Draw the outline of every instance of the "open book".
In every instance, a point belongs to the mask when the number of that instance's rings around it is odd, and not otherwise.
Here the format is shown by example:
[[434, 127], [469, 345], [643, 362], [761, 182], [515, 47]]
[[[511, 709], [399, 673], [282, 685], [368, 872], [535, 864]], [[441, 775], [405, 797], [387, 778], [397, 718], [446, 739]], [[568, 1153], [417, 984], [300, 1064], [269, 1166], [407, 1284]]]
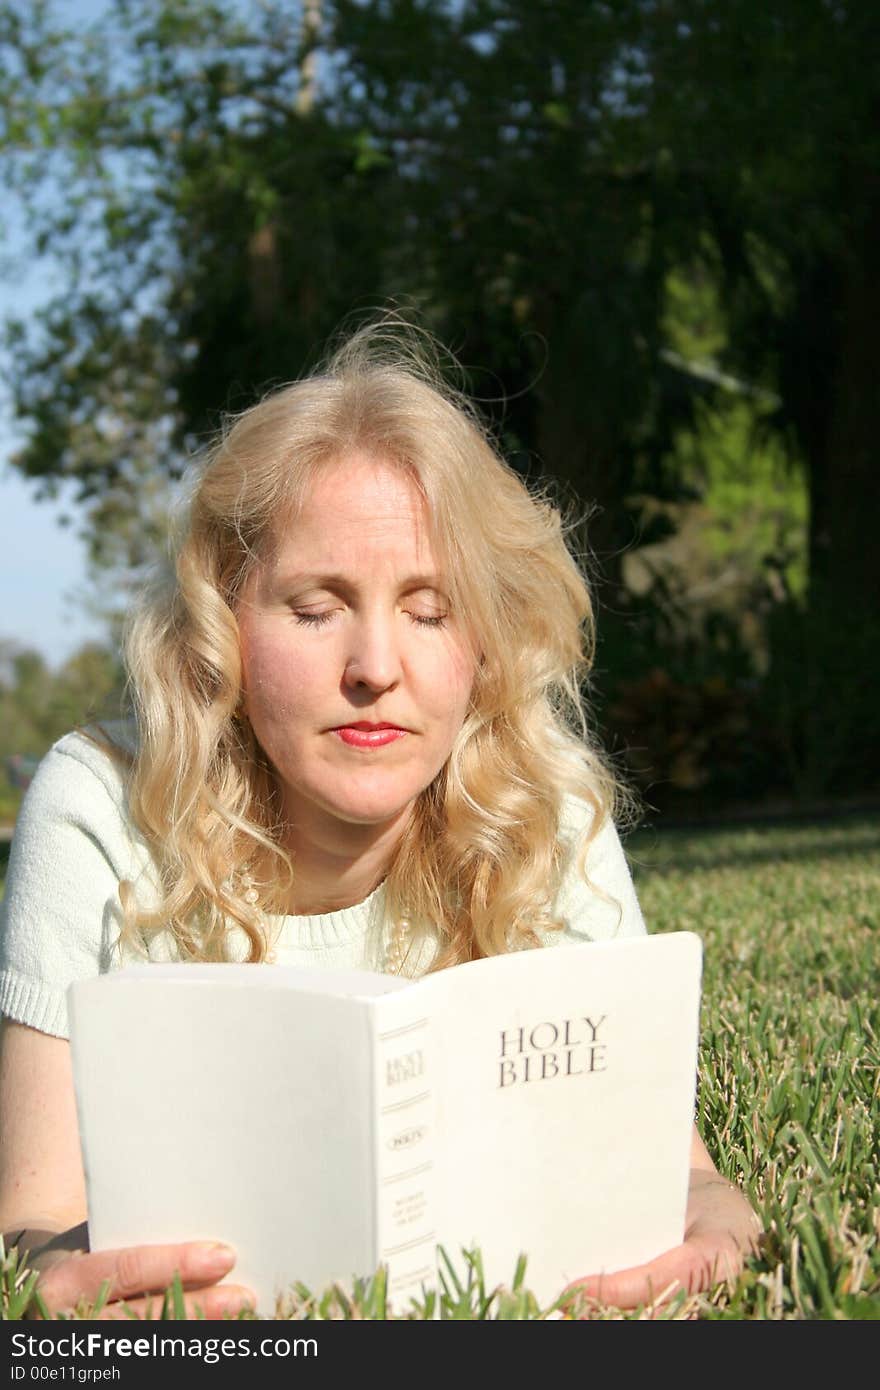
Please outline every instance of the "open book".
[[632, 1266], [682, 1242], [697, 1061], [701, 944], [696, 934], [680, 933], [525, 951], [462, 965], [415, 981], [387, 975], [252, 965], [145, 965], [71, 985], [72, 1052], [93, 1248], [193, 1239], [224, 1239], [239, 1251], [232, 1278], [255, 1288], [262, 1316], [274, 1316], [276, 1294], [300, 1280], [315, 1292], [387, 1265], [392, 1306], [399, 1311], [436, 1282], [438, 1244], [461, 1267], [461, 1248], [481, 1248], [489, 1287], [511, 1281], [520, 1252], [528, 1256], [525, 1283], [546, 1303], [578, 1276]]

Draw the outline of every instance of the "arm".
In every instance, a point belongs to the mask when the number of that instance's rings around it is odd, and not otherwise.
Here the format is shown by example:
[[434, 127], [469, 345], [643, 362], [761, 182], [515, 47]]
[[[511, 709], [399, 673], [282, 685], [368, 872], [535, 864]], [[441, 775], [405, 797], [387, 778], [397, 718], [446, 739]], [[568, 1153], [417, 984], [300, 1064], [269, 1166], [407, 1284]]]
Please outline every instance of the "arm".
[[[85, 1187], [79, 1148], [69, 1044], [65, 1040], [40, 1033], [4, 1018], [0, 1035], [0, 1112], [4, 1116], [0, 1136], [0, 1230], [11, 1231], [15, 1224], [56, 1233], [86, 1220]], [[52, 1175], [48, 1186], [45, 1175]]]
[[691, 1165], [684, 1242], [644, 1265], [606, 1275], [589, 1277], [575, 1282], [566, 1291], [618, 1307], [629, 1308], [662, 1300], [682, 1290], [691, 1294], [707, 1290], [724, 1279], [735, 1279], [741, 1273], [746, 1255], [756, 1251], [761, 1228], [759, 1219], [737, 1186], [718, 1173], [695, 1126], [691, 1144]]
[[[4, 1018], [0, 1027], [0, 1231], [5, 1232], [7, 1243], [29, 1251], [28, 1266], [41, 1271], [37, 1288], [50, 1314], [74, 1307], [80, 1299], [95, 1300], [105, 1279], [110, 1287], [102, 1318], [126, 1317], [121, 1300], [142, 1317], [147, 1313], [146, 1293], [161, 1294], [179, 1270], [185, 1288], [200, 1290], [186, 1299], [190, 1312], [198, 1303], [208, 1317], [221, 1317], [225, 1311], [237, 1312], [245, 1302], [254, 1302], [248, 1290], [232, 1285], [214, 1285], [231, 1268], [235, 1255], [227, 1248], [191, 1243], [88, 1253], [85, 1187], [80, 1154], [69, 1043]], [[153, 1298], [153, 1313], [158, 1313], [162, 1299]]]
[[87, 1253], [86, 1200], [67, 1027], [66, 990], [72, 980], [92, 976], [107, 966], [105, 946], [114, 922], [118, 880], [132, 871], [119, 775], [105, 755], [79, 736], [62, 741], [42, 762], [18, 817], [0, 919], [0, 1009], [7, 1016], [0, 1021], [0, 1227], [8, 1244], [29, 1251], [28, 1264], [40, 1271], [39, 1292], [50, 1312], [73, 1307], [82, 1298], [94, 1302], [105, 1279], [110, 1285], [105, 1317], [124, 1316], [118, 1300], [132, 1296], [131, 1308], [145, 1311], [144, 1293], [165, 1291], [177, 1269], [187, 1287], [199, 1287], [206, 1314], [240, 1306], [243, 1289], [207, 1289], [233, 1265], [233, 1252], [187, 1244]]
[[564, 926], [564, 933], [548, 933], [544, 939], [546, 945], [646, 935], [646, 928], [623, 847], [613, 822], [608, 818], [588, 847], [585, 864], [586, 878], [581, 867], [581, 846], [584, 834], [590, 825], [593, 812], [585, 803], [569, 795], [564, 801], [561, 840], [567, 847], [566, 869], [553, 908]]
[[[745, 1256], [756, 1248], [761, 1225], [739, 1188], [719, 1174], [695, 1126], [691, 1138], [690, 1173], [684, 1243], [642, 1266], [576, 1281], [570, 1288], [582, 1290], [588, 1297], [619, 1307], [636, 1307], [683, 1289], [690, 1293], [701, 1291], [726, 1278], [735, 1278], [741, 1272]], [[617, 915], [609, 916], [605, 902], [596, 900], [571, 872], [565, 883], [565, 901], [569, 914], [567, 936], [571, 939], [642, 935], [646, 930], [623, 849], [613, 825], [608, 821], [594, 841], [586, 864], [591, 883], [617, 906]], [[569, 824], [578, 829], [578, 803], [569, 800]]]

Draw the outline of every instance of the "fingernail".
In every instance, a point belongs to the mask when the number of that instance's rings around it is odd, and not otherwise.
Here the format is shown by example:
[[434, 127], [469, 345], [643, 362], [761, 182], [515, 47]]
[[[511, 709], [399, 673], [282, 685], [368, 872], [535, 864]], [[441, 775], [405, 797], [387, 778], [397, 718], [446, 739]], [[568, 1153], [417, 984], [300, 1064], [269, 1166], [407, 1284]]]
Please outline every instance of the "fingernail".
[[256, 1309], [257, 1301], [255, 1293], [250, 1289], [244, 1286], [236, 1286], [234, 1293], [230, 1290], [229, 1296], [220, 1299], [220, 1310], [233, 1316], [244, 1310], [252, 1311]]
[[194, 1253], [194, 1261], [199, 1272], [208, 1275], [214, 1275], [218, 1273], [227, 1271], [235, 1263], [235, 1250], [230, 1246], [220, 1242], [201, 1242], [196, 1245]]
[[191, 1296], [193, 1308], [206, 1318], [236, 1317], [243, 1312], [252, 1312], [256, 1310], [257, 1302], [256, 1295], [246, 1286], [220, 1284], [206, 1289], [194, 1292]]

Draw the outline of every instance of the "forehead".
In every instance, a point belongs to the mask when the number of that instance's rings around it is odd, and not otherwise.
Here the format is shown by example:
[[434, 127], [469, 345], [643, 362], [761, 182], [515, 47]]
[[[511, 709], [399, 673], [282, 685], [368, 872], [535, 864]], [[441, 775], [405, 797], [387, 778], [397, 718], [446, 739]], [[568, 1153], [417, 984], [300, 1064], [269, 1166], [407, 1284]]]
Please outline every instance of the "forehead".
[[428, 506], [418, 485], [406, 468], [380, 458], [357, 454], [324, 464], [312, 479], [291, 517], [278, 529], [274, 538], [276, 558], [287, 560], [308, 554], [310, 561], [338, 565], [368, 553], [377, 554], [407, 551], [429, 557], [433, 554], [432, 531]]

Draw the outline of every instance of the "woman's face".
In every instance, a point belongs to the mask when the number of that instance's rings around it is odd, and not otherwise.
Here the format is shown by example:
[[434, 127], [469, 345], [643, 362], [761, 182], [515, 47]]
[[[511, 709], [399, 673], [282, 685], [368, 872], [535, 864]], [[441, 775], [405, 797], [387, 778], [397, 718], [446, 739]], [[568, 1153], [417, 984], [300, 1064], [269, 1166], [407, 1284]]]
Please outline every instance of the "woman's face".
[[273, 555], [255, 567], [244, 588], [238, 610], [246, 712], [258, 741], [277, 773], [292, 836], [340, 837], [346, 824], [403, 830], [415, 799], [445, 765], [465, 717], [474, 678], [475, 661], [459, 619], [450, 611], [445, 582], [431, 544], [424, 499], [407, 475], [388, 463], [357, 453], [324, 469], [297, 517], [284, 531]]

